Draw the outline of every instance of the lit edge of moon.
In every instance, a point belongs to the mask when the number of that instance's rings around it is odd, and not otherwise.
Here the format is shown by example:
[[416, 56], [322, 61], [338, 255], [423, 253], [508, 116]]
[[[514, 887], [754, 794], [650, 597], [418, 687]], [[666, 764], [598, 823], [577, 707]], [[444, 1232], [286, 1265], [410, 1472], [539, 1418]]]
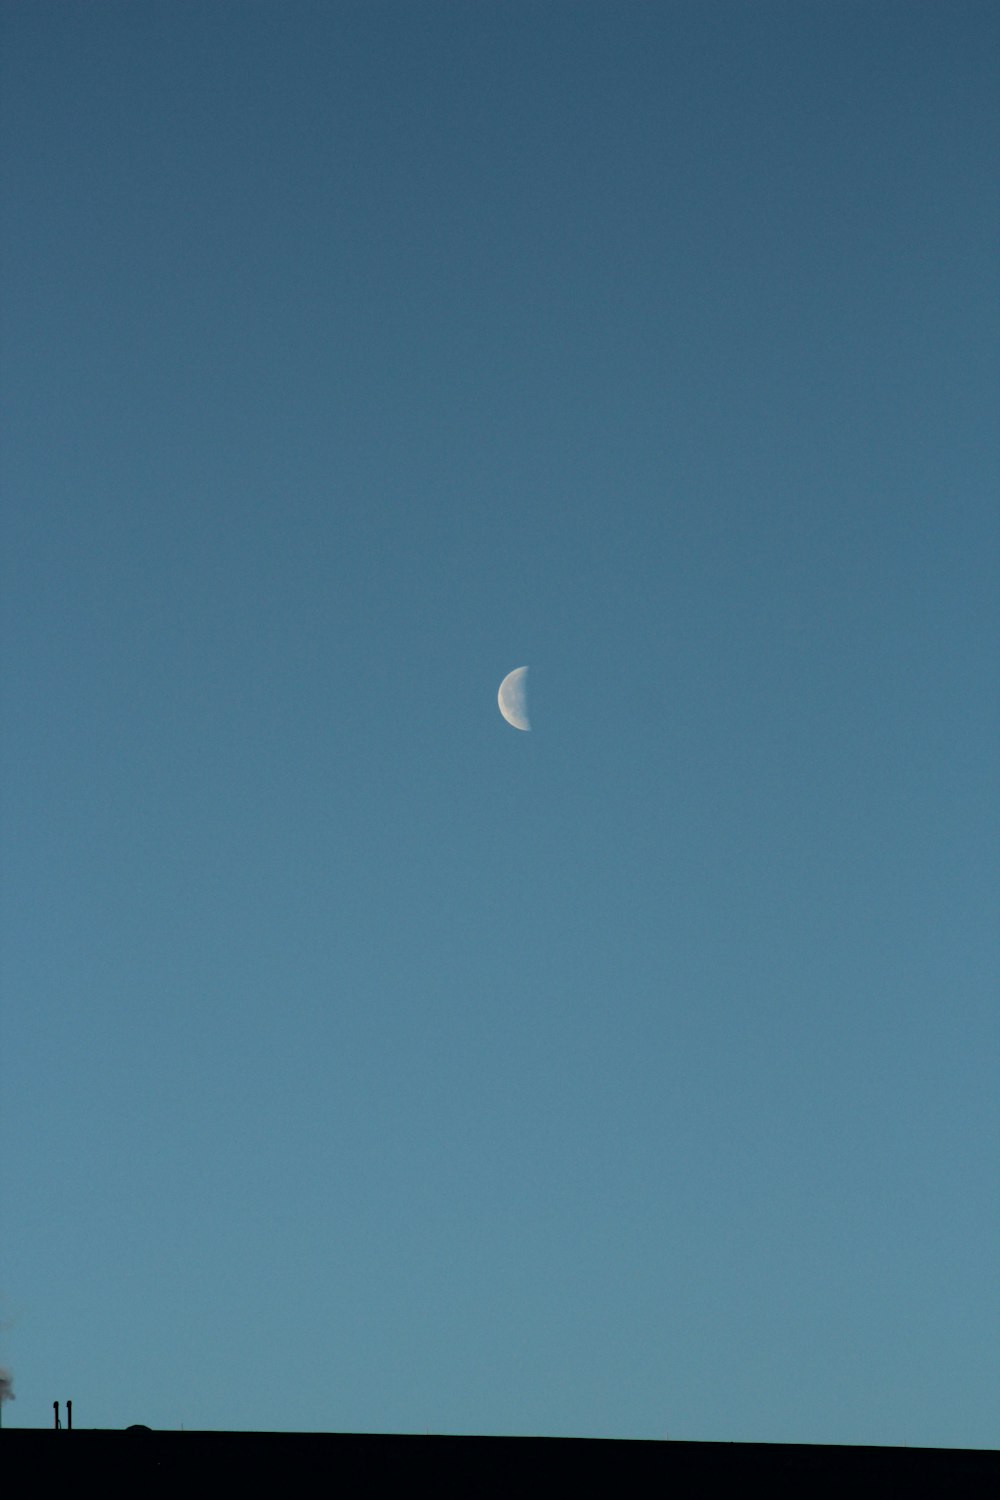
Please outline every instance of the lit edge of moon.
[[510, 672], [502, 681], [498, 693], [498, 705], [503, 718], [516, 729], [523, 731], [530, 731], [531, 727], [527, 709], [526, 682], [529, 666], [522, 666]]

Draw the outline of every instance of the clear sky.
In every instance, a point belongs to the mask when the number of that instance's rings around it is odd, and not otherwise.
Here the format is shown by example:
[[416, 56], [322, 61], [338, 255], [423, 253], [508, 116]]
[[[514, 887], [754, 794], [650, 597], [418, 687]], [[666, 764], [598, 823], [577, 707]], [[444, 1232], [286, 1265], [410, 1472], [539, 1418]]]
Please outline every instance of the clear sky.
[[[1000, 1407], [1000, 1029], [997, 1000], [999, 10], [991, 3], [432, 0], [243, 3], [4, 0], [2, 14], [3, 402], [2, 1350], [18, 1394], [4, 1421], [38, 1427], [70, 1396], [79, 1425], [353, 1430], [992, 1446]], [[506, 725], [496, 706], [500, 679], [529, 664], [530, 734]]]

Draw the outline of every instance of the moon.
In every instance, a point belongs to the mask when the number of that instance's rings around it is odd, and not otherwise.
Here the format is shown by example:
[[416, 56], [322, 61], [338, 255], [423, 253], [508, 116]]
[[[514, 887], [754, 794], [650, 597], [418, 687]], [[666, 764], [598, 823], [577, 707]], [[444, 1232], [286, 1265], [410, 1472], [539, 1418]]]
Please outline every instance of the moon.
[[527, 709], [527, 682], [528, 666], [522, 666], [512, 671], [503, 679], [498, 692], [498, 703], [500, 711], [505, 720], [518, 730], [529, 731], [531, 727]]

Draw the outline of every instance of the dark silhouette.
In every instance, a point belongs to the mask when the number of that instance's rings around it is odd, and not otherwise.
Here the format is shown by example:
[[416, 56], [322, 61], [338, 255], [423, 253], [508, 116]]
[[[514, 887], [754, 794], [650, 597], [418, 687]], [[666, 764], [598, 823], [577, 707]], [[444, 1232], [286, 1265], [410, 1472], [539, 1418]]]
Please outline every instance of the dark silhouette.
[[43, 1429], [5, 1429], [0, 1440], [5, 1484], [19, 1477], [51, 1494], [55, 1485], [106, 1484], [117, 1480], [136, 1493], [177, 1495], [179, 1486], [229, 1493], [245, 1486], [250, 1492], [327, 1493], [354, 1496], [430, 1493], [436, 1497], [509, 1496], [529, 1489], [543, 1494], [652, 1495], [768, 1493], [778, 1495], [850, 1494], [853, 1488], [877, 1495], [995, 1495], [1000, 1492], [1000, 1452], [973, 1450], [587, 1439], [151, 1431], [138, 1425], [126, 1431], [77, 1430], [58, 1439]]

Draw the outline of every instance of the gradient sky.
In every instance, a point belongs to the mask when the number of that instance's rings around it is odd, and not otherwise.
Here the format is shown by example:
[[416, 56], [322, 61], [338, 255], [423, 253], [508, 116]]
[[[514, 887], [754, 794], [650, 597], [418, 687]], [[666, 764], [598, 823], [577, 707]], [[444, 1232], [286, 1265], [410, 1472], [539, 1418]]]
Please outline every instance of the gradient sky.
[[[247, 3], [3, 0], [2, 15], [3, 393], [2, 1350], [18, 1391], [5, 1422], [47, 1426], [53, 1400], [73, 1397], [78, 1425], [596, 1435], [990, 1447], [1000, 1406], [1000, 1026], [997, 1002], [999, 12], [994, 4], [395, 0]], [[532, 733], [512, 730], [496, 709], [501, 677], [530, 663]]]

